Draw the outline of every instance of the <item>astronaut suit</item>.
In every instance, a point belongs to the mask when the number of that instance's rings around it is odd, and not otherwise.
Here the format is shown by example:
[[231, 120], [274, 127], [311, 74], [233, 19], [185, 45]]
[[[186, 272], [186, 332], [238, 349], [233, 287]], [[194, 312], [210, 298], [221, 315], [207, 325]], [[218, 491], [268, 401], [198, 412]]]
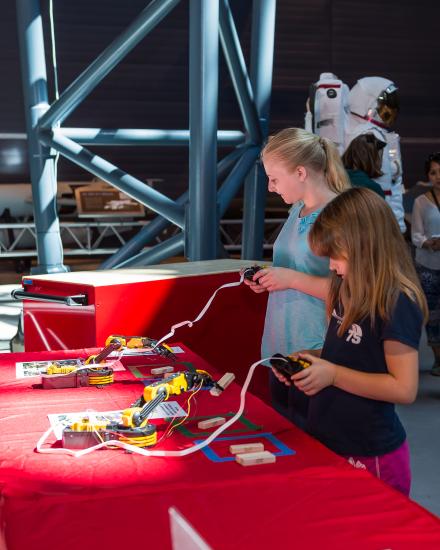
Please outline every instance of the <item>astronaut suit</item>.
[[306, 114], [306, 128], [323, 137], [327, 137], [336, 143], [341, 153], [345, 150], [353, 139], [362, 134], [372, 133], [381, 141], [385, 143], [383, 153], [381, 170], [383, 175], [374, 180], [382, 186], [386, 200], [392, 209], [402, 232], [406, 230], [402, 200], [404, 188], [402, 182], [402, 167], [399, 135], [390, 129], [396, 118], [399, 110], [399, 104], [396, 85], [388, 79], [380, 77], [365, 77], [358, 80], [351, 90], [332, 73], [323, 73], [317, 83], [313, 86], [314, 92], [311, 104], [312, 113]]

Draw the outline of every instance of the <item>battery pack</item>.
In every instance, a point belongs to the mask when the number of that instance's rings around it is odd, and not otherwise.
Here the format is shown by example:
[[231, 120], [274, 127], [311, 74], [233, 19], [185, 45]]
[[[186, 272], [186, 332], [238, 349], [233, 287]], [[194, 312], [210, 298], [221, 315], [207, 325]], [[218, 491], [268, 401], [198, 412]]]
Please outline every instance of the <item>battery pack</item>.
[[113, 383], [113, 369], [109, 367], [100, 367], [98, 368], [80, 368], [69, 373], [56, 373], [52, 374], [42, 373], [41, 378], [43, 389], [54, 389], [69, 388], [91, 386], [101, 387]]

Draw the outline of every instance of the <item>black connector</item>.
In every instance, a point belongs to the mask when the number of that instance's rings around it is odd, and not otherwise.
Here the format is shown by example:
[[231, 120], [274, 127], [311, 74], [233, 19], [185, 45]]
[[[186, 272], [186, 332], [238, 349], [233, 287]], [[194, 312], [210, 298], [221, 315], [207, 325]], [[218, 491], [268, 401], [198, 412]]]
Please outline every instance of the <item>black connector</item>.
[[243, 272], [244, 278], [252, 282], [259, 284], [259, 281], [253, 281], [253, 277], [256, 273], [262, 269], [264, 269], [262, 267], [257, 265], [254, 265], [244, 269]]
[[275, 354], [270, 360], [270, 364], [276, 371], [289, 380], [290, 380], [291, 376], [300, 372], [305, 368], [309, 367], [311, 363], [302, 359], [295, 359], [289, 356], [284, 356], [281, 354]]

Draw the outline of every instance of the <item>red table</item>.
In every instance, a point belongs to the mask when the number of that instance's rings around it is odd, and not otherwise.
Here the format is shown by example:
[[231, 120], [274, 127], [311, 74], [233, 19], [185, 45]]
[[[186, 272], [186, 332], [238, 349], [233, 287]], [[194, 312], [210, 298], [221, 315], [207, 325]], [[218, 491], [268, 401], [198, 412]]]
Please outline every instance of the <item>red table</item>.
[[[76, 356], [76, 353], [59, 352], [6, 355], [0, 358], [0, 456], [1, 524], [8, 550], [38, 549], [86, 550], [99, 547], [107, 549], [145, 547], [162, 550], [170, 548], [168, 507], [176, 506], [216, 550], [226, 548], [371, 548], [440, 548], [440, 520], [363, 471], [353, 469], [350, 465], [289, 423], [251, 394], [247, 396], [244, 420], [230, 428], [238, 431], [221, 434], [234, 439], [212, 443], [210, 448], [220, 460], [228, 457], [228, 445], [243, 436], [266, 443], [268, 450], [275, 450], [271, 436], [281, 449], [293, 449], [297, 454], [277, 457], [277, 463], [246, 468], [232, 461], [214, 462], [201, 451], [183, 458], [148, 458], [118, 450], [100, 450], [78, 459], [61, 455], [44, 455], [35, 452], [35, 443], [48, 426], [47, 413], [84, 411], [88, 408], [104, 411], [126, 408], [141, 394], [143, 385], [128, 371], [116, 372], [116, 383], [103, 389], [87, 388], [44, 390], [31, 387], [37, 379], [15, 380], [15, 361]], [[206, 391], [199, 392], [193, 414], [198, 417], [208, 415], [215, 416], [234, 412], [238, 409], [240, 388], [233, 383], [220, 398], [214, 398]], [[190, 446], [194, 438], [189, 433], [177, 432], [162, 445], [170, 450]], [[179, 358], [209, 371], [213, 370], [206, 362], [183, 346], [185, 352]], [[197, 438], [203, 439], [194, 419], [185, 426]], [[91, 350], [82, 350], [82, 355], [88, 355]]]

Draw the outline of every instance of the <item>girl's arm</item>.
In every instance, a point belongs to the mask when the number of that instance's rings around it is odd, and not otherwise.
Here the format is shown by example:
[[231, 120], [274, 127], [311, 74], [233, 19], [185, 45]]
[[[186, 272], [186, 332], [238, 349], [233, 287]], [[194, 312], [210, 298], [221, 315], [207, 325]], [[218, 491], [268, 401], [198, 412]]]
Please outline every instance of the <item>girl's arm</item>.
[[263, 269], [257, 272], [254, 277], [254, 281], [258, 280], [260, 291], [266, 290], [270, 292], [278, 290], [294, 289], [313, 296], [323, 300], [327, 298], [330, 286], [330, 279], [326, 277], [321, 277], [304, 273], [291, 269], [279, 267], [272, 267]]
[[292, 382], [307, 395], [314, 395], [327, 386], [332, 385], [347, 392], [366, 398], [400, 404], [410, 404], [416, 399], [418, 384], [418, 350], [395, 340], [386, 340], [384, 344], [385, 358], [388, 370], [387, 374], [373, 373], [366, 373], [341, 366], [322, 359], [318, 359], [308, 354], [300, 355], [313, 364], [302, 372], [292, 376]]

